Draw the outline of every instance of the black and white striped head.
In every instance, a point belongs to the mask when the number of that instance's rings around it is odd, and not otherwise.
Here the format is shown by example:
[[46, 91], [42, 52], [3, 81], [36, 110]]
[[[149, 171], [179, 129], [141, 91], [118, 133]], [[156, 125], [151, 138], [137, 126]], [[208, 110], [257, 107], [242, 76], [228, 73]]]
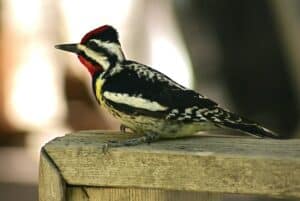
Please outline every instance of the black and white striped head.
[[117, 31], [113, 27], [108, 25], [104, 25], [93, 30], [84, 35], [80, 43], [70, 44], [64, 44], [56, 45], [55, 47], [62, 50], [72, 52], [77, 54], [79, 59], [83, 65], [87, 68], [92, 76], [97, 72], [101, 72], [106, 70], [110, 67], [115, 66], [116, 63], [124, 60], [125, 58], [120, 45]]

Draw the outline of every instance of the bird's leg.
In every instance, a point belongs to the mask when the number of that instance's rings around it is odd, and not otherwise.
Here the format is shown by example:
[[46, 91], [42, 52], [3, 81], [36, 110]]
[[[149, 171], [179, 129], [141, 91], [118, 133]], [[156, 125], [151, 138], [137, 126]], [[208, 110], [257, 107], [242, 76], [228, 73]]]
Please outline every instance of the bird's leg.
[[121, 133], [126, 133], [126, 128], [129, 128], [123, 124], [122, 125], [121, 123], [120, 128]]
[[158, 140], [159, 139], [159, 135], [154, 133], [148, 133], [144, 135], [144, 136], [131, 139], [130, 139], [123, 141], [110, 141], [104, 144], [103, 147], [103, 151], [104, 153], [108, 152], [108, 149], [112, 147], [117, 147], [130, 146], [134, 146], [145, 143], [151, 144], [149, 143], [154, 142]]

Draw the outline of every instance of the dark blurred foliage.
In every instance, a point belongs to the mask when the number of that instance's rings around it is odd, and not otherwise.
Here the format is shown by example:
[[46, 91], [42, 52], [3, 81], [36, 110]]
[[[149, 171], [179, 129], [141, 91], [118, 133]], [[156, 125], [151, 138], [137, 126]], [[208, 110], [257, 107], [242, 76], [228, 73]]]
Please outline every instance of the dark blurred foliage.
[[190, 54], [196, 75], [196, 83], [199, 76], [201, 79], [201, 70], [197, 70], [201, 64], [197, 55], [195, 47], [197, 43], [196, 39], [202, 26], [208, 26], [218, 45], [222, 59], [217, 70], [217, 74], [214, 78], [222, 80], [235, 107], [240, 114], [255, 120], [276, 131], [284, 137], [292, 137], [295, 131], [299, 117], [298, 106], [298, 102], [296, 95], [295, 83], [292, 83], [289, 70], [289, 63], [278, 31], [279, 29], [272, 11], [270, 1], [264, 0], [256, 0], [252, 1], [242, 0], [229, 0], [225, 1], [209, 0], [189, 0], [185, 1], [177, 0], [175, 6], [180, 26], [189, 52], [195, 52]]

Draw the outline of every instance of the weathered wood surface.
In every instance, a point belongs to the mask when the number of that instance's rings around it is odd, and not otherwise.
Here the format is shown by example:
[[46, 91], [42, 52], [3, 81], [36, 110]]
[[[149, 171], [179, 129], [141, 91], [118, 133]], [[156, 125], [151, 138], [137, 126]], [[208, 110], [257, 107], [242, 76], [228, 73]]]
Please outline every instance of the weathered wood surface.
[[196, 192], [178, 191], [155, 189], [129, 188], [109, 188], [84, 187], [86, 186], [80, 187], [76, 187], [72, 186], [67, 188], [67, 201], [128, 201], [221, 201], [222, 199], [221, 194], [214, 194], [206, 192]]
[[52, 160], [67, 184], [82, 186], [93, 186], [126, 188], [130, 187], [169, 190], [209, 192], [222, 193], [239, 193], [287, 197], [300, 197], [300, 140], [279, 140], [265, 139], [216, 137], [200, 136], [189, 138], [173, 140], [167, 140], [133, 147], [111, 148], [108, 153], [102, 154], [102, 144], [108, 140], [125, 139], [133, 136], [127, 134], [111, 133], [96, 131], [85, 131], [71, 134], [57, 138], [45, 145], [43, 149]]
[[53, 163], [53, 162], [43, 150], [41, 153], [40, 159], [39, 180], [39, 201], [66, 201], [66, 185], [60, 173], [57, 169]]

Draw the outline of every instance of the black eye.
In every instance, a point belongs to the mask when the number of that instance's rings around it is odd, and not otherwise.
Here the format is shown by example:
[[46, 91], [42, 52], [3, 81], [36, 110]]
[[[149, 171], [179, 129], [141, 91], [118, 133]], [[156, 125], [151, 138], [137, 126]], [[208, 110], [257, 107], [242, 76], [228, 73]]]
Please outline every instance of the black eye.
[[101, 42], [100, 40], [98, 44], [96, 40], [95, 42], [93, 38], [92, 40], [87, 41], [85, 45], [90, 49], [96, 52], [104, 54], [105, 53], [109, 52], [109, 50], [108, 50], [104, 47], [101, 46]]
[[88, 42], [87, 40], [86, 46], [87, 46], [92, 49], [94, 49], [98, 48], [98, 46], [96, 42], [91, 40], [89, 40]]
[[87, 41], [86, 45], [88, 48], [97, 52], [100, 52], [107, 51], [103, 46], [102, 48], [100, 43], [99, 45], [96, 41], [90, 40], [88, 41]]

